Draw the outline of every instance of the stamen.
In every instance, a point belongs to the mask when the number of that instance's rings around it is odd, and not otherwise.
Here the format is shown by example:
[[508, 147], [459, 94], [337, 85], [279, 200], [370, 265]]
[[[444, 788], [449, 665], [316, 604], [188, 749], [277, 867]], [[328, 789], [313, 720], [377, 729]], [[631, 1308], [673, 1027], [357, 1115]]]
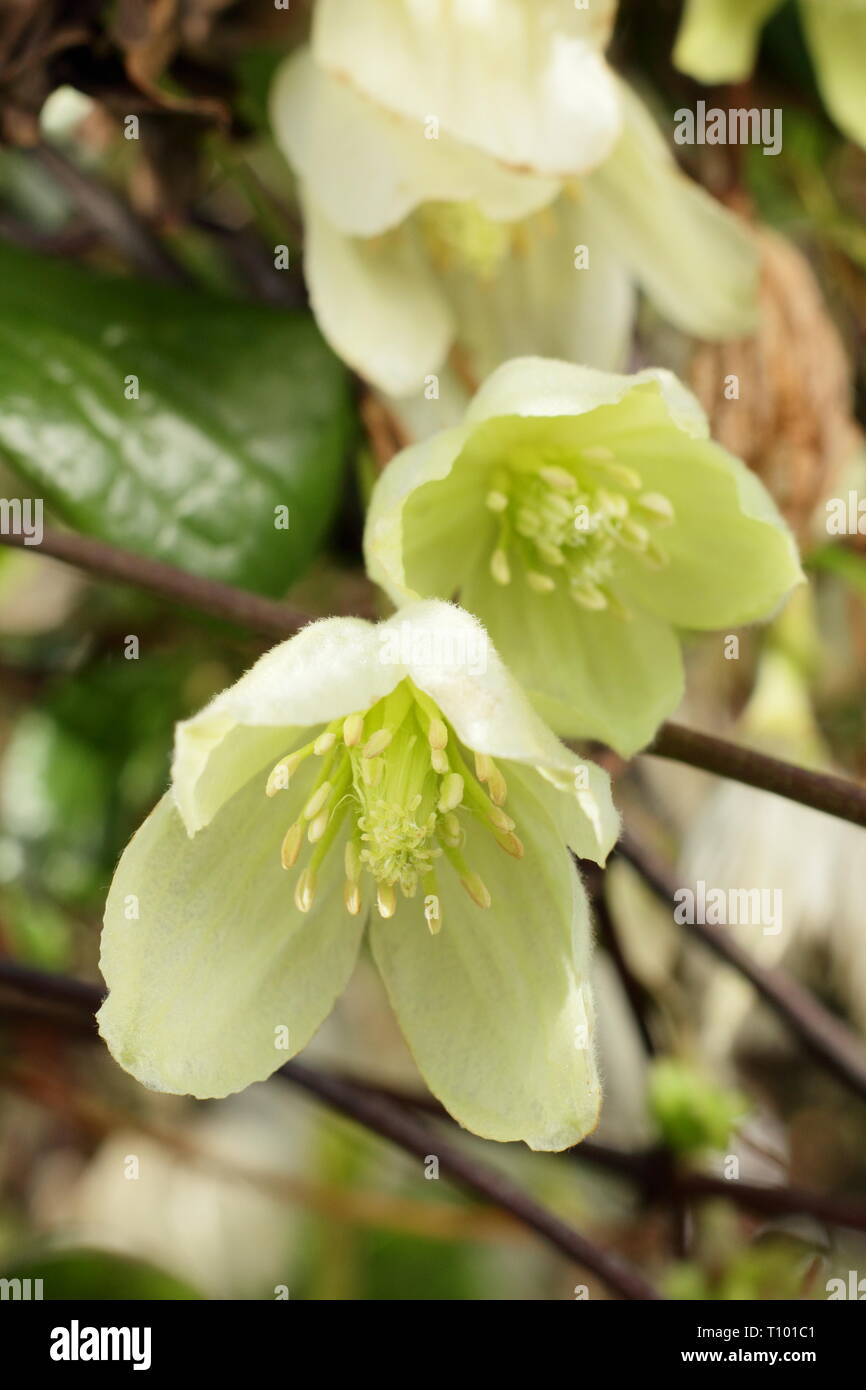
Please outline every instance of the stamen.
[[335, 746], [337, 739], [336, 733], [331, 730], [325, 730], [316, 740], [313, 746], [313, 750], [316, 755], [321, 756], [328, 752]]
[[458, 773], [450, 773], [443, 779], [438, 804], [438, 810], [444, 814], [454, 810], [462, 803], [464, 791], [464, 778]]
[[556, 587], [556, 582], [549, 576], [537, 571], [531, 570], [527, 572], [527, 581], [530, 587], [536, 592], [542, 594], [546, 594], [555, 591]]
[[446, 748], [448, 741], [448, 734], [447, 727], [443, 720], [439, 718], [435, 718], [431, 720], [428, 730], [428, 741], [432, 749], [441, 750]]
[[348, 912], [353, 916], [357, 916], [361, 910], [362, 901], [360, 887], [358, 883], [347, 880], [344, 886], [344, 904]]
[[324, 781], [312, 794], [305, 805], [303, 813], [304, 818], [309, 821], [315, 819], [329, 798], [332, 790], [332, 784], [328, 781]]
[[666, 495], [655, 492], [645, 493], [638, 497], [636, 505], [643, 510], [648, 512], [661, 522], [673, 522], [675, 518], [675, 510], [672, 503]]
[[297, 860], [303, 839], [303, 826], [302, 822], [296, 822], [287, 831], [281, 846], [281, 859], [282, 867], [287, 870], [292, 868]]
[[360, 713], [353, 713], [344, 720], [343, 727], [343, 742], [347, 748], [353, 748], [359, 744], [363, 736], [364, 718]]
[[490, 567], [490, 572], [495, 582], [504, 587], [511, 583], [511, 574], [507, 556], [503, 549], [498, 548], [491, 554]]
[[494, 489], [487, 493], [485, 501], [487, 508], [495, 513], [502, 513], [507, 509], [509, 501], [508, 496], [502, 492]]
[[308, 829], [308, 839], [310, 843], [314, 844], [323, 838], [329, 823], [331, 813], [329, 809], [325, 808], [311, 822]]
[[563, 468], [554, 465], [542, 467], [539, 471], [539, 476], [553, 488], [562, 493], [573, 494], [578, 490], [577, 482], [573, 475]]
[[372, 735], [365, 745], [362, 756], [366, 759], [373, 759], [385, 751], [391, 743], [393, 738], [393, 733], [390, 729], [382, 728]]
[[305, 913], [309, 911], [313, 904], [315, 898], [317, 885], [315, 872], [310, 865], [301, 874], [296, 885], [294, 899], [298, 910]]
[[524, 845], [517, 835], [509, 833], [495, 836], [497, 844], [508, 854], [517, 859], [523, 859], [525, 851]]
[[291, 779], [300, 764], [312, 752], [312, 744], [307, 747], [296, 751], [282, 759], [276, 764], [269, 775], [266, 786], [266, 796], [271, 797], [281, 790], [287, 789]]
[[450, 766], [447, 754], [444, 749], [433, 748], [431, 751], [431, 766], [437, 774], [444, 776], [448, 771]]
[[377, 887], [377, 905], [380, 916], [384, 919], [392, 918], [396, 910], [396, 893], [393, 884], [379, 883]]

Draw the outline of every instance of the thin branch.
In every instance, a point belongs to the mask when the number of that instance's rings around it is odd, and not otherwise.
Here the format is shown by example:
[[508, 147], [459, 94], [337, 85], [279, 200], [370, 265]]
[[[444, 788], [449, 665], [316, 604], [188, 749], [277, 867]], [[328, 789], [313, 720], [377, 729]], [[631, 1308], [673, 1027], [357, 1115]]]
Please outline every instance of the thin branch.
[[[237, 587], [194, 576], [174, 566], [136, 554], [110, 544], [74, 533], [46, 530], [38, 550], [97, 575], [149, 590], [168, 600], [178, 602], [271, 636], [283, 638], [293, 635], [311, 617]], [[866, 791], [852, 781], [806, 770], [732, 743], [668, 722], [646, 752], [651, 755], [674, 759], [771, 792], [866, 827]], [[0, 534], [0, 544], [23, 546], [23, 537]]]
[[[760, 996], [785, 1022], [807, 1050], [862, 1099], [866, 1100], [866, 1053], [857, 1038], [799, 983], [779, 970], [761, 966], [741, 947], [725, 929], [711, 924], [694, 923], [682, 928], [748, 980]], [[626, 833], [619, 842], [618, 851], [637, 871], [658, 898], [672, 909], [677, 888], [667, 869], [656, 856]]]
[[794, 801], [866, 828], [866, 791], [854, 782], [837, 776], [807, 770], [757, 751], [669, 721], [663, 725], [653, 743], [645, 750], [645, 754], [680, 762]]
[[[168, 563], [128, 551], [100, 540], [65, 531], [46, 530], [39, 546], [26, 546], [27, 551], [45, 554], [106, 579], [143, 589], [171, 602], [186, 605], [215, 617], [276, 638], [290, 637], [310, 619], [308, 615], [292, 609], [283, 603], [265, 598], [248, 591], [190, 574]], [[23, 536], [2, 534], [0, 544], [25, 548]]]
[[[342, 1077], [317, 1072], [305, 1064], [290, 1062], [281, 1067], [277, 1075], [423, 1161], [435, 1155], [441, 1171], [458, 1185], [496, 1205], [568, 1257], [595, 1274], [624, 1299], [646, 1301], [661, 1299], [659, 1294], [641, 1275], [620, 1259], [595, 1245], [516, 1186], [507, 1176], [470, 1156], [387, 1096], [363, 1088]], [[38, 971], [6, 959], [0, 959], [0, 986], [8, 986], [30, 998], [75, 1008], [78, 1022], [91, 1020], [103, 997], [97, 986]]]

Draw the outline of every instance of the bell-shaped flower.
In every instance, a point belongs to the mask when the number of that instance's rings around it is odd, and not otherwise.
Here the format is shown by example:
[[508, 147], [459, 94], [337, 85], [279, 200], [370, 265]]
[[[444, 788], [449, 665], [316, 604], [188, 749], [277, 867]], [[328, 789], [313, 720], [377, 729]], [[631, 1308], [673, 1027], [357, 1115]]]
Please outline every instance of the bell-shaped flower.
[[709, 439], [706, 419], [695, 398], [668, 371], [652, 369], [627, 377], [561, 362], [527, 357], [507, 363], [488, 379], [469, 406], [464, 423], [405, 449], [385, 468], [374, 489], [364, 535], [368, 571], [398, 605], [416, 598], [455, 595], [479, 618], [547, 721], [563, 736], [599, 738], [627, 755], [647, 743], [682, 696], [683, 674], [678, 629], [730, 628], [768, 616], [802, 575], [794, 542], [767, 491], [746, 466]]
[[150, 1088], [216, 1098], [265, 1078], [308, 1043], [350, 978], [365, 934], [405, 1037], [430, 1088], [460, 1123], [482, 1136], [554, 1150], [576, 1143], [596, 1124], [600, 1095], [593, 1048], [593, 1002], [587, 981], [590, 935], [587, 900], [568, 851], [603, 863], [619, 829], [606, 774], [564, 748], [531, 707], [472, 616], [436, 600], [411, 606], [380, 625], [340, 617], [316, 622], [262, 657], [248, 673], [177, 730], [171, 789], [137, 833], [119, 863], [107, 902], [100, 964], [110, 992], [99, 1014], [99, 1028], [117, 1062]]
[[[866, 148], [866, 87], [863, 77], [863, 62], [866, 51], [866, 3], [862, 0], [799, 0], [801, 21], [825, 105], [840, 129], [850, 138]], [[687, 0], [673, 59], [681, 70], [706, 83], [740, 82], [748, 78], [755, 64], [761, 29], [765, 21], [782, 6], [783, 0]]]
[[730, 214], [680, 171], [644, 106], [609, 70], [603, 54], [615, 11], [615, 0], [597, 0], [587, 9], [554, 0], [437, 0], [421, 5], [405, 0], [317, 0], [311, 46], [290, 56], [277, 73], [270, 100], [274, 136], [297, 175], [305, 225], [305, 270], [314, 312], [332, 347], [359, 373], [392, 398], [410, 397], [447, 369], [451, 349], [476, 382], [508, 357], [533, 351], [616, 368], [623, 365], [632, 328], [636, 286], [642, 287], [665, 316], [682, 329], [705, 338], [738, 336], [752, 327], [757, 277], [753, 244]]

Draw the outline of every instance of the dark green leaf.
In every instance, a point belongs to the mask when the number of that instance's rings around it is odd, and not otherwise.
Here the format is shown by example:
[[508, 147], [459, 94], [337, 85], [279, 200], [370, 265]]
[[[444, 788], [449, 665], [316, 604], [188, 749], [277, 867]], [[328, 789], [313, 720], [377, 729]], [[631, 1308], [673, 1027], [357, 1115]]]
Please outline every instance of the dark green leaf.
[[[0, 449], [46, 504], [77, 529], [177, 564], [193, 572], [274, 594], [284, 591], [314, 555], [336, 504], [350, 424], [346, 375], [307, 316], [135, 281], [100, 276], [3, 245], [0, 249]], [[289, 530], [276, 528], [274, 509], [288, 507]], [[137, 377], [140, 399], [126, 399], [125, 382]]]

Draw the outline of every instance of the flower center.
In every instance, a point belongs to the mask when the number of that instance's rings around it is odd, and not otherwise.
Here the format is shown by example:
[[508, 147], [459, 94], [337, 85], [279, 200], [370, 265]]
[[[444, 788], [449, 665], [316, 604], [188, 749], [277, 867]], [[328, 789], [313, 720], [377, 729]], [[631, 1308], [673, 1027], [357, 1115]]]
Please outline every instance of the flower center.
[[484, 281], [493, 280], [512, 250], [514, 224], [490, 219], [475, 202], [434, 202], [423, 203], [418, 210], [418, 223], [430, 257], [440, 270], [447, 271], [455, 268], [467, 271]]
[[530, 587], [539, 594], [551, 593], [562, 583], [578, 606], [591, 610], [611, 609], [625, 616], [626, 611], [611, 589], [620, 550], [638, 555], [649, 567], [659, 568], [668, 561], [656, 538], [656, 530], [675, 521], [672, 502], [661, 493], [644, 491], [640, 475], [632, 468], [618, 463], [612, 451], [602, 447], [582, 449], [579, 454], [555, 459], [513, 458], [495, 471], [485, 503], [498, 522], [498, 537], [490, 559], [490, 571], [497, 584], [509, 585], [515, 567], [522, 570]]
[[[287, 788], [301, 764], [311, 757], [321, 761], [300, 817], [287, 829], [280, 856], [284, 869], [294, 869], [306, 841], [312, 847], [308, 861], [297, 880], [294, 899], [301, 912], [312, 907], [322, 864], [347, 820], [351, 823], [345, 850], [344, 902], [351, 915], [361, 912], [363, 876], [368, 875], [375, 885], [379, 915], [390, 918], [396, 909], [397, 889], [408, 899], [423, 893], [425, 918], [431, 933], [441, 929], [442, 915], [437, 873], [443, 859], [478, 906], [487, 908], [491, 901], [489, 890], [463, 855], [467, 817], [480, 821], [504, 851], [520, 859], [524, 849], [503, 806], [507, 795], [505, 778], [489, 756], [469, 754], [460, 744], [435, 703], [406, 678], [390, 694], [369, 709], [330, 723], [315, 739], [281, 759], [269, 774], [266, 791], [270, 797]], [[474, 755], [474, 772], [467, 764]]]

